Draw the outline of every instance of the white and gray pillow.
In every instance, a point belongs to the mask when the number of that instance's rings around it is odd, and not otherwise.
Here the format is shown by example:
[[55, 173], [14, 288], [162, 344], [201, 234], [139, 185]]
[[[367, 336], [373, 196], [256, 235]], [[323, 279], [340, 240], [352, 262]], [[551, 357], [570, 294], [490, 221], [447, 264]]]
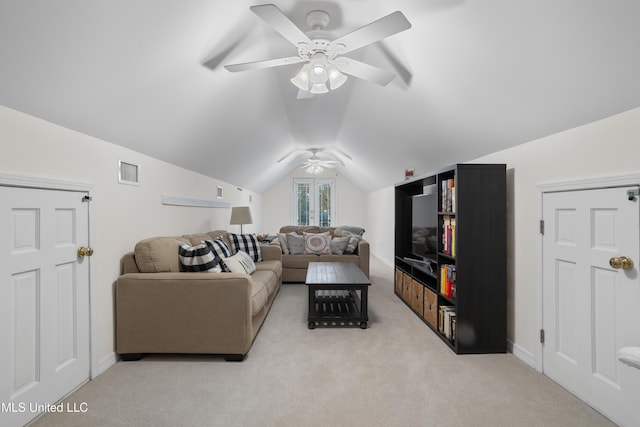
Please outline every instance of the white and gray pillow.
[[304, 252], [305, 245], [303, 236], [293, 232], [286, 234], [287, 241], [287, 245], [289, 249], [290, 254], [294, 255], [297, 254], [303, 254]]
[[279, 233], [278, 236], [278, 241], [280, 245], [282, 252], [282, 254], [288, 255], [290, 253], [289, 248], [287, 242], [287, 238], [285, 233]]
[[355, 254], [357, 253], [358, 245], [361, 239], [361, 237], [356, 235], [351, 235], [350, 237], [349, 235], [349, 240], [346, 248], [344, 252], [344, 254], [349, 254], [347, 255]]
[[251, 274], [256, 270], [256, 267], [252, 257], [244, 251], [239, 251], [233, 255], [222, 260], [223, 267], [226, 272], [238, 273]]
[[332, 239], [330, 243], [331, 253], [337, 255], [342, 255], [346, 249], [349, 241], [350, 237], [336, 237]]
[[331, 253], [331, 246], [330, 248], [331, 237], [329, 232], [317, 233], [308, 233], [304, 232], [303, 237], [305, 245], [304, 252], [306, 254], [314, 254], [318, 255]]

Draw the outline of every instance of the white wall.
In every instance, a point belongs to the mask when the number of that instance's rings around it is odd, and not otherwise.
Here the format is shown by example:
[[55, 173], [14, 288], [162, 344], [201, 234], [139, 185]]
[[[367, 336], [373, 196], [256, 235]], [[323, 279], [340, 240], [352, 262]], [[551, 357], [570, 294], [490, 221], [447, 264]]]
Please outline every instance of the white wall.
[[[292, 224], [292, 178], [307, 178], [314, 177], [298, 169], [274, 184], [269, 190], [262, 194], [262, 220], [263, 232], [273, 235], [283, 226]], [[344, 177], [331, 170], [326, 170], [322, 173], [315, 176], [320, 177], [336, 177], [336, 198], [337, 208], [335, 226], [348, 225], [364, 227], [366, 215], [365, 208], [366, 194]], [[368, 229], [365, 233], [365, 238], [368, 238]]]
[[[506, 163], [508, 171], [508, 260], [508, 339], [514, 343], [514, 352], [531, 363], [535, 360], [538, 334], [536, 320], [536, 270], [539, 256], [537, 243], [539, 218], [538, 214], [539, 192], [536, 185], [542, 183], [640, 172], [640, 108], [630, 111], [473, 160], [471, 163]], [[393, 262], [393, 251], [386, 247], [387, 243], [393, 241], [393, 226], [387, 206], [393, 206], [393, 188], [367, 194], [369, 239], [374, 252], [386, 262]]]
[[[222, 186], [224, 190], [223, 200], [235, 205], [251, 205], [255, 224], [244, 226], [244, 232], [252, 232], [261, 229], [261, 196], [246, 190], [241, 191], [235, 186], [180, 168], [121, 147], [0, 106], [0, 173], [22, 175], [94, 184], [94, 212], [95, 236], [91, 237], [95, 254], [91, 259], [96, 271], [95, 282], [97, 309], [98, 360], [103, 361], [113, 357], [114, 345], [113, 285], [120, 272], [120, 259], [127, 252], [131, 251], [138, 240], [156, 235], [175, 235], [221, 229], [240, 231], [238, 226], [229, 226], [230, 208], [203, 208], [168, 206], [162, 204], [162, 194], [201, 199], [216, 200], [216, 186]], [[118, 185], [117, 168], [119, 159], [140, 164], [140, 186]]]
[[367, 206], [366, 211], [368, 214], [366, 219], [367, 239], [369, 241], [371, 254], [390, 266], [394, 266], [395, 220], [395, 191], [394, 187], [388, 187], [377, 191], [367, 194], [366, 201]]

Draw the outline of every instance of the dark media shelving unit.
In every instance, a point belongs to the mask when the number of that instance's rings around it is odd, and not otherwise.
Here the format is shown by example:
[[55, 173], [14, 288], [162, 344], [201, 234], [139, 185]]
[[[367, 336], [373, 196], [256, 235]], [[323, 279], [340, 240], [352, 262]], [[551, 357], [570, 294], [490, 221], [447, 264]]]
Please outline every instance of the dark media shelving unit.
[[[395, 292], [456, 354], [489, 353], [506, 353], [506, 168], [504, 164], [458, 164], [430, 175], [416, 178], [397, 185], [395, 191]], [[413, 251], [412, 232], [412, 203], [415, 197], [435, 184], [437, 188], [437, 248], [435, 259], [419, 259]], [[455, 272], [455, 286], [444, 287], [442, 282], [444, 265]], [[452, 224], [456, 230], [446, 238], [447, 226]], [[448, 207], [443, 193], [456, 194], [449, 197]], [[451, 253], [451, 247], [455, 247], [455, 253]], [[447, 290], [455, 287], [455, 292]]]

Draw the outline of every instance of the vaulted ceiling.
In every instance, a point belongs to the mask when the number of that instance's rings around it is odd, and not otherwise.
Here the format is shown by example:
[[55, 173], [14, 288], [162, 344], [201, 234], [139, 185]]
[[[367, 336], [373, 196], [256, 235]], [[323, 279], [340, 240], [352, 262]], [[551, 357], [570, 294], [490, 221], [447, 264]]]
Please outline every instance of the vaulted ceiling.
[[307, 28], [304, 15], [315, 8], [328, 11], [332, 19], [327, 29], [338, 37], [394, 11], [403, 11], [413, 28], [355, 52], [352, 57], [398, 74], [386, 87], [351, 78], [340, 89], [309, 99], [297, 100], [297, 88], [288, 81], [301, 65], [230, 74], [223, 65], [296, 55], [290, 44], [248, 9], [255, 1], [237, 0], [58, 0], [54, 1], [4, 0], [0, 1], [0, 104], [260, 193], [297, 167], [302, 160], [277, 162], [294, 148], [335, 146], [352, 158], [337, 170], [366, 192], [400, 182], [407, 167], [422, 173], [464, 161], [640, 106], [640, 2], [636, 0], [343, 0], [327, 1], [283, 0], [273, 2], [301, 28]]

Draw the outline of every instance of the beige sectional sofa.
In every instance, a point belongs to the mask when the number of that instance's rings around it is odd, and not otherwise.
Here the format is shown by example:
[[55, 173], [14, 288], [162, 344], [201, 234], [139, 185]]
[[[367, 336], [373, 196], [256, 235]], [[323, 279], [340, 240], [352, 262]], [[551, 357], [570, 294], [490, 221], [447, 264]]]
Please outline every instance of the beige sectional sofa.
[[282, 277], [283, 282], [294, 283], [304, 283], [309, 262], [353, 262], [357, 264], [367, 277], [369, 276], [370, 254], [370, 250], [369, 243], [360, 237], [353, 254], [337, 254], [335, 250], [330, 253], [325, 254], [303, 253], [291, 254], [286, 244], [284, 249], [281, 242], [290, 232], [304, 237], [304, 233], [318, 234], [316, 233], [327, 233], [331, 236], [332, 240], [346, 235], [345, 230], [340, 227], [296, 226], [287, 225], [282, 227], [279, 231], [278, 236], [270, 245], [277, 247], [281, 253], [283, 270]]
[[137, 360], [145, 353], [191, 353], [223, 355], [226, 360], [243, 360], [267, 314], [282, 284], [281, 254], [276, 246], [260, 246], [262, 261], [255, 262], [256, 269], [252, 274], [220, 272], [181, 272], [178, 249], [181, 242], [193, 245], [218, 237], [230, 244], [226, 231], [218, 230], [209, 233], [174, 237], [155, 237], [139, 241], [134, 251], [125, 255], [122, 261], [122, 273], [115, 285], [116, 325], [116, 351], [126, 360]]

